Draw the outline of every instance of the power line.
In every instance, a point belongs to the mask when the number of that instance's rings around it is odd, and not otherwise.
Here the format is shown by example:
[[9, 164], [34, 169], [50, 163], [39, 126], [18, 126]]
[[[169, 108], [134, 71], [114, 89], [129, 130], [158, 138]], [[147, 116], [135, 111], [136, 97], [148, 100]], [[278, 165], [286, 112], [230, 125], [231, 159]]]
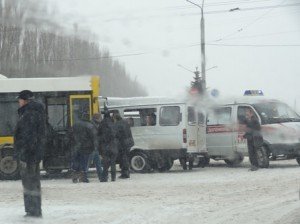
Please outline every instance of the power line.
[[[275, 7], [271, 8], [265, 13], [261, 15], [255, 19], [254, 20], [243, 27], [242, 27], [236, 31], [225, 36], [225, 37], [215, 40], [214, 42], [222, 41], [227, 39], [227, 38], [235, 35], [241, 32], [245, 29], [253, 25], [254, 24], [258, 21], [262, 19], [267, 15], [271, 13], [276, 7], [280, 7], [285, 6], [287, 5], [281, 5], [287, 0], [283, 0], [280, 4]], [[291, 5], [295, 5], [296, 4], [289, 4]], [[300, 5], [299, 3], [297, 4], [296, 5]]]
[[239, 37], [227, 38], [224, 40], [233, 40], [242, 39], [255, 38], [259, 37], [272, 36], [276, 35], [287, 34], [292, 33], [299, 32], [300, 30], [295, 30], [293, 31], [277, 32], [272, 33], [260, 34], [256, 35], [244, 36]]
[[[269, 2], [273, 1], [274, 3], [274, 0], [248, 0], [240, 1], [234, 0], [236, 1], [226, 1], [222, 2], [208, 3], [205, 4], [205, 8], [210, 7], [222, 6], [226, 5], [241, 4], [249, 4], [258, 3]], [[185, 6], [181, 5], [183, 6], [179, 6], [167, 7], [161, 9], [179, 10], [184, 10], [194, 8], [191, 6]]]
[[[300, 6], [300, 3], [286, 4], [282, 5], [282, 3], [278, 5], [260, 6], [254, 7], [250, 7], [244, 8], [239, 7], [239, 12], [252, 11], [260, 10], [273, 9], [271, 10], [278, 8], [291, 7]], [[230, 10], [217, 10], [213, 11], [207, 11], [203, 13], [205, 14], [215, 14], [226, 13], [230, 13]], [[200, 14], [198, 13], [188, 13], [184, 14], [180, 14], [180, 16], [198, 15]], [[285, 1], [287, 0], [283, 0]]]
[[[35, 60], [35, 62], [55, 62], [72, 61], [86, 61], [99, 60], [103, 59], [118, 58], [124, 57], [139, 56], [144, 55], [149, 53], [146, 52], [142, 52], [138, 53], [132, 53], [116, 55], [109, 56], [91, 57], [74, 58], [70, 58], [54, 59], [43, 59]], [[23, 60], [25, 61], [29, 59], [27, 58], [13, 58], [13, 60]], [[32, 60], [29, 61], [33, 61], [33, 58]]]
[[233, 47], [300, 47], [300, 44], [214, 44], [210, 43], [212, 44], [205, 44], [207, 45], [212, 46], [216, 46]]

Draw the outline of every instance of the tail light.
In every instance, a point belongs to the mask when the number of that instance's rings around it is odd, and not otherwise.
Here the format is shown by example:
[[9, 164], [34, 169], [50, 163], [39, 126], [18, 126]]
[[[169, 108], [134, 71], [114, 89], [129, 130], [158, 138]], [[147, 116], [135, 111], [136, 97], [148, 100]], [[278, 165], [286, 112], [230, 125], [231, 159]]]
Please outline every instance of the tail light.
[[187, 143], [187, 130], [185, 129], [183, 129], [183, 143]]

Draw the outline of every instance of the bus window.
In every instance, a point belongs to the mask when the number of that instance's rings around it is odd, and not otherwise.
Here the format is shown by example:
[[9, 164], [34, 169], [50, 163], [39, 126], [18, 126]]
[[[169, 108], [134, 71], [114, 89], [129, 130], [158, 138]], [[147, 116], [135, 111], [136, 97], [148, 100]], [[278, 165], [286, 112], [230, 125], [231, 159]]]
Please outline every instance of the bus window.
[[[144, 108], [142, 109], [130, 109], [124, 110], [124, 118], [126, 119], [130, 119], [132, 123], [131, 125], [135, 126], [133, 127], [142, 126], [155, 126], [157, 122], [156, 109], [157, 108]], [[133, 119], [133, 123], [132, 121]]]
[[58, 130], [65, 129], [67, 126], [67, 99], [65, 98], [48, 98], [47, 101], [48, 123], [55, 129]]
[[188, 107], [188, 124], [191, 125], [195, 125], [196, 123], [195, 108], [193, 107]]
[[208, 125], [226, 125], [231, 124], [231, 108], [229, 107], [225, 107], [223, 108], [219, 108], [215, 109], [208, 114], [207, 126]]
[[180, 107], [176, 106], [162, 106], [160, 110], [160, 120], [159, 122], [161, 126], [175, 126], [179, 125], [179, 124], [181, 120]]
[[18, 103], [15, 101], [0, 101], [0, 118], [1, 116], [0, 125], [0, 136], [12, 136], [14, 133], [15, 126], [17, 122], [18, 118], [17, 109], [18, 111]]
[[76, 96], [71, 96], [71, 125], [72, 125], [78, 121], [82, 116], [87, 115], [91, 118], [91, 98], [89, 97], [85, 97], [81, 98]]

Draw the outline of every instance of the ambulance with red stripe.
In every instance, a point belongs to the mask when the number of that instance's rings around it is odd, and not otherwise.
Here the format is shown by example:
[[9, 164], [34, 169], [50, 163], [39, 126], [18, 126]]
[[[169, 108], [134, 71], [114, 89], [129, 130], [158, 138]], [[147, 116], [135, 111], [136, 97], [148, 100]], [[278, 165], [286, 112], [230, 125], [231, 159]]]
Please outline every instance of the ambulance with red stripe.
[[268, 168], [270, 160], [285, 159], [296, 159], [300, 165], [300, 116], [290, 107], [286, 104], [278, 100], [268, 99], [263, 96], [261, 92], [250, 91], [246, 91], [245, 96], [238, 99], [225, 100], [208, 110], [207, 125], [207, 137], [206, 141], [209, 157], [216, 160], [223, 160], [230, 166], [236, 165], [242, 162], [245, 156], [248, 156], [247, 142], [244, 136], [246, 128], [245, 121], [245, 113], [247, 109], [252, 110], [259, 121], [261, 125], [261, 132], [263, 136], [264, 142], [263, 146], [258, 150], [257, 155], [260, 167]]

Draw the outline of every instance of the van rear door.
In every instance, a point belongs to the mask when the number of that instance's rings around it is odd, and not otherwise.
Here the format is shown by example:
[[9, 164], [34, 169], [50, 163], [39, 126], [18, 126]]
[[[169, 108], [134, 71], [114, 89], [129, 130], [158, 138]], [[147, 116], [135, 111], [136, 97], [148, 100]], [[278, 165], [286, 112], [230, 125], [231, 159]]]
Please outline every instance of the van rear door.
[[187, 132], [186, 130], [187, 138], [187, 152], [190, 153], [198, 153], [198, 146], [197, 142], [198, 138], [198, 132], [197, 117], [195, 109], [195, 107], [189, 106], [187, 108], [187, 121], [188, 119], [187, 126]]

